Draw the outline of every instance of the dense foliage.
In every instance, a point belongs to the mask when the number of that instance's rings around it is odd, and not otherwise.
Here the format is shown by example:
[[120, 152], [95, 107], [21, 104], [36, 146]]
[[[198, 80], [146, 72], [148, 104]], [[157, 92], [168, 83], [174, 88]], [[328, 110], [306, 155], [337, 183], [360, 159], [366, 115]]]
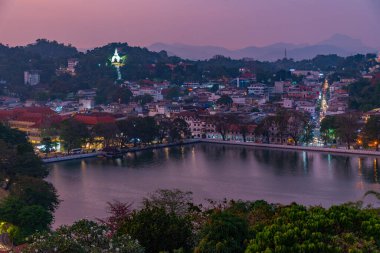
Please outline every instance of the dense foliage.
[[174, 249], [180, 249], [186, 252], [229, 252], [233, 253], [244, 252], [380, 252], [380, 213], [379, 209], [361, 208], [360, 203], [334, 206], [327, 209], [317, 206], [308, 208], [297, 204], [286, 205], [288, 206], [269, 204], [264, 201], [247, 202], [243, 201], [225, 201], [221, 203], [215, 203], [210, 207], [195, 206], [191, 200], [191, 194], [177, 191], [160, 190], [145, 201], [142, 209], [133, 211], [131, 215], [125, 216], [119, 233], [128, 234], [139, 240], [148, 252], [157, 252], [161, 251], [174, 252]]
[[19, 228], [10, 234], [16, 242], [23, 241], [25, 237], [30, 235], [37, 231], [42, 231], [48, 229], [53, 220], [53, 214], [59, 203], [58, 196], [54, 187], [43, 179], [48, 173], [47, 169], [42, 164], [39, 158], [35, 155], [32, 147], [27, 140], [25, 134], [13, 129], [0, 125], [0, 151], [1, 155], [0, 164], [0, 182], [2, 189], [8, 192], [8, 196], [0, 200], [0, 221], [10, 223]]
[[154, 141], [162, 143], [164, 139], [171, 142], [179, 141], [190, 136], [190, 132], [188, 124], [181, 118], [172, 119], [164, 117], [156, 119], [152, 117], [131, 117], [125, 120], [121, 120], [114, 123], [98, 123], [89, 129], [87, 126], [73, 119], [69, 119], [62, 122], [58, 125], [58, 132], [65, 148], [68, 152], [75, 148], [79, 148], [88, 143], [102, 143], [103, 147], [122, 148], [126, 148], [128, 144], [132, 144], [135, 146], [142, 144], [149, 144]]
[[362, 111], [368, 111], [380, 107], [380, 99], [379, 101], [380, 93], [380, 82], [375, 83], [367, 80], [361, 80], [348, 86], [349, 94], [349, 104], [352, 109], [358, 109]]
[[[348, 149], [350, 149], [352, 144], [353, 144], [361, 137], [368, 142], [369, 140], [373, 141], [378, 139], [378, 129], [376, 128], [377, 120], [376, 122], [377, 117], [372, 117], [372, 119], [363, 126], [363, 124], [358, 113], [348, 112], [343, 114], [332, 116], [327, 116], [322, 120], [321, 125], [321, 136], [325, 143], [325, 144], [330, 143], [336, 144], [337, 143], [342, 143], [346, 144]], [[363, 145], [364, 147], [368, 147], [368, 145]]]
[[49, 232], [35, 234], [29, 239], [30, 243], [25, 250], [22, 251], [25, 253], [39, 253], [37, 252], [46, 253], [54, 252], [81, 253], [94, 252], [111, 253], [115, 252], [126, 253], [143, 253], [144, 249], [139, 245], [138, 241], [132, 239], [131, 237], [123, 235], [120, 236], [112, 234], [109, 228], [104, 225], [100, 225], [95, 222], [86, 220], [81, 220], [70, 226], [62, 226], [54, 232], [49, 233]]
[[[210, 201], [208, 205], [197, 205], [193, 202], [191, 192], [184, 192], [176, 190], [159, 190], [144, 199], [140, 208], [133, 210], [131, 205], [119, 202], [109, 203], [109, 218], [97, 222], [82, 220], [75, 223], [71, 226], [62, 226], [54, 232], [41, 232], [30, 237], [27, 248], [24, 252], [58, 252], [62, 253], [71, 252], [140, 252], [155, 253], [159, 252], [182, 253], [186, 252], [205, 253], [294, 252], [365, 252], [372, 253], [380, 252], [380, 210], [369, 207], [363, 208], [361, 202], [333, 206], [327, 209], [320, 206], [307, 207], [293, 203], [289, 205], [270, 204], [262, 200], [256, 201], [229, 201], [225, 200], [221, 202]], [[16, 227], [2, 226], [6, 229], [17, 231]], [[375, 191], [367, 194], [379, 195]]]
[[256, 136], [261, 136], [263, 142], [267, 143], [271, 143], [273, 141], [278, 140], [282, 143], [289, 141], [288, 138], [296, 145], [301, 142], [308, 144], [312, 140], [313, 136], [313, 131], [314, 125], [311, 119], [310, 114], [298, 111], [292, 110], [280, 110], [273, 116], [269, 116], [264, 119], [258, 126], [255, 130]]

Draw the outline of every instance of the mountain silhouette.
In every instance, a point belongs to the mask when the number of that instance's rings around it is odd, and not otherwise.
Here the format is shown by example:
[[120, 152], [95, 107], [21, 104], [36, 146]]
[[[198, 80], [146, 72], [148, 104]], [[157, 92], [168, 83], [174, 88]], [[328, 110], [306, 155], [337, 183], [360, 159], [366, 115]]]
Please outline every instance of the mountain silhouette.
[[296, 60], [310, 59], [318, 55], [336, 54], [340, 56], [347, 56], [359, 53], [363, 54], [368, 53], [376, 53], [377, 50], [364, 45], [361, 40], [353, 38], [349, 36], [340, 34], [335, 34], [329, 38], [318, 43], [310, 45], [304, 44], [278, 43], [262, 47], [251, 46], [235, 50], [231, 50], [221, 47], [209, 45], [207, 46], [200, 46], [177, 43], [172, 44], [156, 43], [148, 47], [152, 51], [165, 51], [170, 55], [178, 56], [182, 58], [194, 60], [202, 60], [209, 59], [216, 55], [221, 55], [235, 59], [250, 58], [263, 61], [274, 61], [285, 57], [285, 50], [286, 48], [288, 58], [292, 58]]

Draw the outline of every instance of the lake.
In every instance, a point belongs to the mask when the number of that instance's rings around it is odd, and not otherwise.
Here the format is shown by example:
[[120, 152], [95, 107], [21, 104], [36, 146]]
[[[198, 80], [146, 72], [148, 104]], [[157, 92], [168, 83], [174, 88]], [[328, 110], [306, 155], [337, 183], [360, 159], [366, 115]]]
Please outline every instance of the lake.
[[[207, 199], [221, 200], [227, 198], [250, 200], [264, 199], [269, 202], [286, 204], [296, 202], [308, 205], [322, 205], [326, 207], [350, 201], [356, 201], [361, 199], [367, 190], [375, 190], [380, 191], [380, 178], [378, 165], [379, 159], [368, 157], [333, 155], [324, 153], [266, 149], [203, 143], [178, 147], [174, 147], [127, 154], [123, 159], [111, 160], [96, 158], [63, 162], [48, 165], [51, 170], [47, 180], [55, 186], [62, 201], [55, 215], [55, 222], [54, 227], [64, 224], [70, 224], [74, 221], [83, 218], [93, 219], [106, 217], [106, 203], [115, 200], [132, 203], [135, 207], [139, 207], [141, 200], [149, 193], [161, 188], [168, 189], [178, 188], [185, 191], [192, 191], [196, 202], [203, 203]], [[379, 204], [375, 200], [370, 199], [373, 204]]]

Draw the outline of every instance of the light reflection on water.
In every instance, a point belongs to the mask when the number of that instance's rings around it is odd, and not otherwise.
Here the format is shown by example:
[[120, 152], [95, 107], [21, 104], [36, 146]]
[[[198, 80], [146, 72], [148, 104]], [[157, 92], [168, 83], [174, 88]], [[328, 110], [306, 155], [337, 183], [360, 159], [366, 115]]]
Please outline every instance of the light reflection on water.
[[48, 180], [54, 184], [63, 201], [56, 213], [56, 225], [69, 223], [81, 218], [104, 218], [106, 202], [114, 200], [133, 202], [137, 207], [143, 196], [159, 188], [178, 188], [194, 192], [194, 197], [197, 203], [209, 198], [214, 199], [230, 198], [250, 200], [264, 199], [269, 202], [284, 203], [298, 202], [307, 205], [320, 205], [327, 206], [352, 201], [360, 200], [367, 190], [380, 190], [378, 166], [377, 158], [360, 158], [356, 156], [344, 156], [321, 153], [298, 151], [288, 151], [205, 144], [198, 144], [189, 146], [168, 148], [127, 154], [124, 159], [109, 160], [96, 158], [51, 164], [51, 170]]

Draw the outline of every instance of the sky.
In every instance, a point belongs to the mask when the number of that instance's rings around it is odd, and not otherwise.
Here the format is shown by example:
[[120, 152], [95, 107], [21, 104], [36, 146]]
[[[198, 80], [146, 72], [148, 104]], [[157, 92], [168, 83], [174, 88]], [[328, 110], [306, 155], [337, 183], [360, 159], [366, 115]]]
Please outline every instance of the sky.
[[0, 43], [12, 45], [23, 45], [34, 42], [38, 38], [45, 38], [71, 44], [84, 49], [102, 45], [112, 42], [125, 42], [137, 46], [147, 46], [155, 42], [172, 43], [181, 43], [195, 45], [212, 45], [225, 47], [231, 49], [236, 49], [248, 46], [263, 46], [280, 42], [284, 42], [300, 44], [307, 43], [312, 44], [324, 40], [337, 33], [360, 39], [367, 45], [374, 48], [380, 49], [380, 0], [0, 0]]

